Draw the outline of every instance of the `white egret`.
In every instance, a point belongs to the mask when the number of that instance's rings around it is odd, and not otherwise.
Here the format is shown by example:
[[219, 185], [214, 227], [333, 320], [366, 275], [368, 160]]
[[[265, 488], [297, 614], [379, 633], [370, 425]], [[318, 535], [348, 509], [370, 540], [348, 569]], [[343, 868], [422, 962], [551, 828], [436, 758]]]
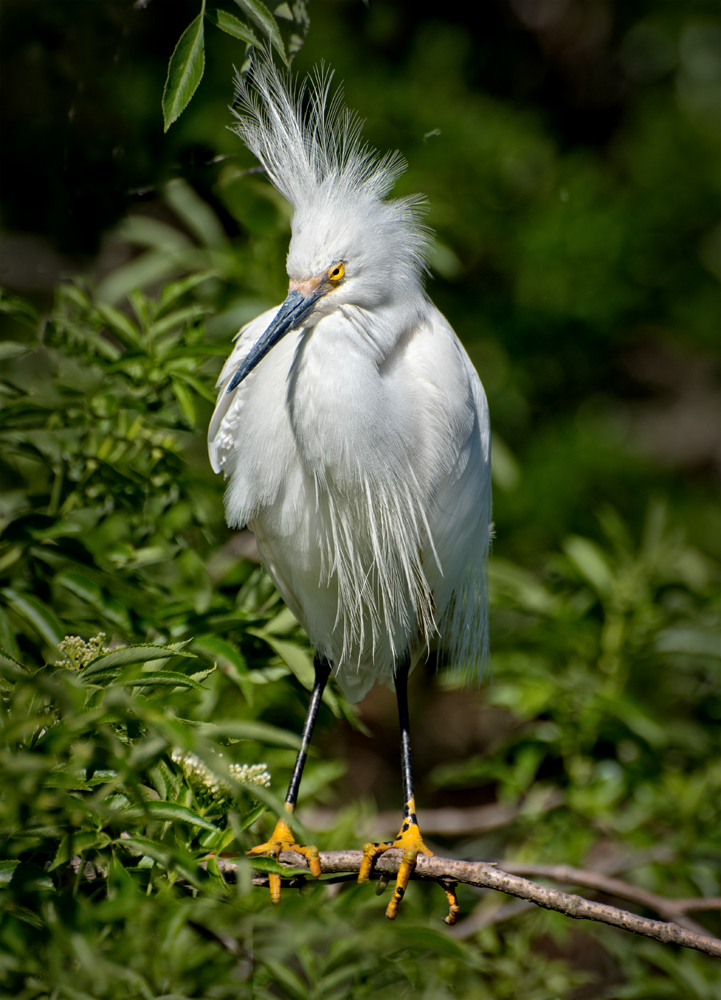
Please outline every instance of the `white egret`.
[[[253, 529], [266, 570], [316, 648], [316, 678], [299, 753], [286, 799], [288, 813], [294, 810], [308, 745], [322, 694], [331, 670], [348, 699], [359, 702], [377, 680], [396, 686], [400, 719], [405, 815], [396, 841], [366, 846], [359, 881], [368, 881], [374, 857], [393, 846], [405, 851], [387, 916], [394, 918], [419, 853], [428, 854], [415, 817], [406, 686], [409, 672], [432, 649], [470, 680], [478, 675], [488, 654], [486, 575], [491, 509], [489, 416], [482, 383], [452, 328], [426, 295], [423, 283], [428, 234], [419, 221], [420, 199], [386, 197], [405, 165], [399, 154], [380, 155], [360, 141], [361, 122], [328, 92], [332, 75], [321, 73], [299, 86], [264, 59], [256, 65], [248, 81], [238, 83], [236, 130], [294, 210], [287, 262], [290, 289], [284, 304], [257, 317], [240, 331], [219, 380], [220, 392], [208, 435], [211, 466], [229, 478], [225, 509], [229, 525]], [[300, 846], [282, 817], [269, 842], [250, 852], [277, 857], [282, 850], [301, 851], [316, 876], [321, 874], [317, 848]], [[280, 877], [270, 876], [272, 899], [280, 898]]]

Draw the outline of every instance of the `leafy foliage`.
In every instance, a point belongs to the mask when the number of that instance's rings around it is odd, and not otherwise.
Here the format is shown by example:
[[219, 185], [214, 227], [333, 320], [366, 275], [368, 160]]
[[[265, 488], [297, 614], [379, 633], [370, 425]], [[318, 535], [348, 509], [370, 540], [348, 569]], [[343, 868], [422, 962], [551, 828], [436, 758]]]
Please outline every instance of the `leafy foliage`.
[[[277, 909], [251, 887], [249, 866], [234, 885], [223, 879], [210, 852], [238, 857], [270, 828], [289, 776], [312, 677], [311, 649], [260, 567], [238, 556], [222, 520], [222, 483], [209, 475], [202, 438], [214, 397], [213, 380], [239, 326], [283, 296], [289, 209], [237, 150], [226, 129], [229, 70], [223, 67], [215, 97], [199, 90], [155, 164], [131, 182], [157, 184], [157, 201], [122, 221], [115, 234], [135, 254], [108, 275], [60, 284], [52, 302], [3, 294], [0, 351], [0, 630], [2, 693], [0, 769], [0, 985], [7, 997], [429, 997], [620, 997], [719, 998], [717, 966], [712, 960], [536, 910], [499, 913], [497, 898], [461, 891], [461, 920], [479, 905], [489, 921], [465, 942], [442, 931], [445, 903], [438, 887], [413, 883], [394, 926], [382, 921], [384, 904], [367, 885], [286, 890]], [[712, 216], [718, 184], [707, 91], [715, 56], [702, 7], [662, 15], [640, 4], [618, 47], [629, 74], [632, 98], [604, 153], [560, 138], [550, 122], [507, 96], [481, 94], [466, 81], [469, 39], [437, 13], [405, 39], [400, 7], [375, 4], [361, 33], [342, 5], [326, 5], [302, 56], [330, 55], [379, 146], [403, 148], [414, 171], [400, 183], [429, 194], [436, 231], [432, 294], [462, 334], [487, 387], [494, 421], [497, 540], [491, 574], [494, 677], [478, 692], [459, 692], [421, 665], [411, 692], [420, 805], [504, 801], [520, 808], [516, 820], [482, 837], [466, 835], [436, 847], [466, 857], [621, 866], [628, 879], [669, 897], [721, 893], [719, 569], [706, 458], [686, 481], [639, 450], [635, 409], [640, 391], [623, 366], [628, 350], [670, 351], [681, 373], [690, 358], [709, 369], [716, 287]], [[356, 715], [332, 687], [321, 710], [316, 746], [301, 787], [301, 806], [336, 806], [336, 824], [307, 840], [327, 849], [358, 846], [371, 803], [357, 804], [345, 772], [363, 768], [354, 758]], [[290, 57], [308, 28], [306, 4], [281, 5], [272, 15], [255, 2], [207, 12], [215, 46], [266, 43], [272, 17]], [[203, 197], [181, 176], [167, 181], [168, 162], [191, 143], [220, 162], [197, 174]], [[114, 87], [140, 122], [144, 78], [121, 65]], [[369, 708], [363, 719], [377, 733], [376, 752], [384, 729]], [[721, 933], [716, 913], [697, 917], [712, 933]], [[159, 88], [151, 80], [146, 103], [157, 111]], [[385, 806], [381, 767], [372, 786]], [[239, 781], [270, 773], [271, 786]]]
[[[38, 328], [31, 307], [6, 296], [3, 309], [32, 337], [3, 343], [12, 357], [1, 428], [6, 475], [25, 486], [6, 493], [2, 550], [4, 733], [2, 824], [5, 843], [2, 944], [14, 958], [2, 967], [8, 996], [37, 982], [36, 996], [57, 986], [68, 996], [203, 995], [309, 996], [393, 996], [404, 982], [420, 996], [444, 997], [447, 983], [466, 996], [513, 996], [520, 980], [529, 996], [565, 996], [583, 978], [530, 946], [544, 928], [559, 933], [558, 919], [540, 912], [500, 937], [491, 927], [467, 945], [452, 941], [426, 921], [440, 917], [442, 896], [417, 885], [397, 927], [378, 926], [382, 904], [364, 887], [347, 887], [330, 899], [320, 886], [298, 899], [288, 891], [278, 914], [250, 887], [248, 867], [235, 885], [224, 882], [211, 853], [241, 854], [257, 839], [254, 825], [278, 811], [312, 674], [309, 649], [266, 577], [251, 562], [223, 559], [220, 485], [208, 482], [193, 464], [193, 433], [201, 422], [195, 403], [210, 406], [212, 377], [226, 348], [206, 341], [202, 326], [207, 307], [198, 297], [213, 277], [203, 270], [165, 285], [155, 299], [132, 291], [127, 312], [95, 299], [81, 284], [61, 285], [54, 308]], [[429, 779], [437, 788], [489, 785], [500, 799], [524, 803], [520, 818], [496, 842], [495, 854], [579, 863], [600, 843], [632, 853], [641, 883], [667, 895], [717, 894], [721, 785], [718, 738], [721, 703], [716, 612], [709, 600], [718, 588], [718, 567], [667, 526], [663, 506], [652, 504], [639, 550], [614, 512], [604, 514], [607, 547], [571, 535], [540, 578], [503, 558], [492, 561], [495, 676], [488, 701], [517, 720], [493, 753], [436, 768]], [[597, 930], [634, 983], [664, 975], [663, 947], [644, 946], [645, 961], [616, 938]], [[314, 761], [301, 791], [307, 801], [321, 795], [343, 768], [338, 761]], [[321, 846], [349, 846], [354, 810], [320, 838]], [[713, 982], [702, 957], [683, 954], [674, 959], [691, 980]], [[325, 726], [336, 716], [355, 718], [337, 691], [328, 690]], [[274, 788], [239, 783], [237, 775], [262, 773], [261, 761], [270, 767]], [[463, 853], [484, 857], [490, 844], [466, 843]], [[543, 805], [555, 788], [562, 804], [548, 813]], [[465, 913], [474, 903], [469, 889], [462, 898]]]
[[[178, 119], [190, 102], [203, 76], [205, 60], [204, 19], [235, 39], [246, 43], [246, 61], [252, 48], [259, 48], [262, 44], [252, 29], [236, 17], [221, 8], [206, 11], [206, 0], [202, 0], [201, 12], [182, 34], [171, 56], [162, 101], [165, 132]], [[269, 46], [287, 67], [291, 58], [301, 48], [308, 26], [307, 0], [296, 0], [292, 9], [287, 3], [279, 5], [274, 16], [261, 0], [235, 0], [238, 6], [268, 40]], [[287, 49], [276, 17], [292, 22], [297, 30], [290, 35]]]

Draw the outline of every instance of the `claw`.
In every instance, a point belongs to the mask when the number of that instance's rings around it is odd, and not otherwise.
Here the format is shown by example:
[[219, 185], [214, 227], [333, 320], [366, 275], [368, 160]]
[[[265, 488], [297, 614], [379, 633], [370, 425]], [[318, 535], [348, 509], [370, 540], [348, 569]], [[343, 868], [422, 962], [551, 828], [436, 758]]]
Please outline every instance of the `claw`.
[[[321, 865], [318, 848], [314, 846], [302, 846], [297, 843], [285, 817], [279, 817], [271, 838], [266, 843], [256, 846], [245, 853], [249, 855], [259, 855], [273, 858], [277, 860], [284, 851], [293, 851], [302, 855], [308, 862], [311, 873], [316, 878], [321, 875]], [[281, 876], [276, 873], [268, 873], [271, 902], [279, 903], [281, 895]], [[286, 805], [286, 811], [292, 812], [293, 808]]]
[[396, 917], [400, 903], [404, 895], [411, 876], [415, 868], [417, 858], [420, 853], [431, 857], [432, 853], [423, 842], [416, 818], [414, 799], [409, 799], [404, 812], [404, 821], [397, 837], [393, 842], [371, 843], [364, 845], [361, 865], [357, 882], [368, 882], [374, 860], [389, 849], [399, 849], [404, 851], [403, 858], [397, 874], [394, 892], [386, 910], [386, 917], [392, 920]]
[[450, 926], [455, 925], [460, 908], [457, 897], [456, 888], [457, 883], [445, 883], [441, 882], [449, 904], [449, 913], [444, 919], [444, 923]]

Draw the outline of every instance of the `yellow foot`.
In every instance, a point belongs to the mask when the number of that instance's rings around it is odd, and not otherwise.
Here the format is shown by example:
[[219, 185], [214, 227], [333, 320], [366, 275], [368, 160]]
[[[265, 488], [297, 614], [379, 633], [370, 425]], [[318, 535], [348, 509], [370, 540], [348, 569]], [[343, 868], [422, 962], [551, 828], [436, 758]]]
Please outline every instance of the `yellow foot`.
[[[305, 847], [296, 843], [294, 836], [285, 818], [280, 817], [269, 841], [248, 851], [247, 855], [260, 855], [276, 859], [285, 851], [295, 851], [307, 859], [312, 875], [317, 878], [321, 875], [321, 865], [318, 849], [314, 846]], [[276, 903], [280, 902], [281, 890], [281, 875], [274, 873], [268, 873], [271, 902]], [[292, 812], [292, 808], [290, 809], [286, 806], [287, 811]]]
[[404, 852], [402, 861], [397, 874], [395, 890], [386, 911], [386, 917], [392, 920], [396, 917], [400, 903], [404, 895], [419, 854], [432, 856], [433, 852], [428, 849], [423, 842], [416, 818], [414, 802], [412, 798], [406, 806], [403, 824], [394, 842], [386, 842], [377, 844], [371, 843], [364, 845], [362, 862], [358, 877], [358, 882], [368, 882], [374, 860], [389, 849], [400, 849]]

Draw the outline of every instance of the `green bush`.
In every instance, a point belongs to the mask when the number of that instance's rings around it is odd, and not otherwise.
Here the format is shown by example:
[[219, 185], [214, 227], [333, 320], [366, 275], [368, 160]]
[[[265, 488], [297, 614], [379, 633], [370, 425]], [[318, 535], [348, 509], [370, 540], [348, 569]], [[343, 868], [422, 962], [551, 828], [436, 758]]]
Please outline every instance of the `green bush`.
[[[76, 284], [61, 286], [53, 311], [38, 321], [28, 305], [6, 295], [2, 303], [18, 339], [2, 342], [8, 361], [0, 432], [5, 481], [2, 568], [3, 687], [1, 980], [6, 997], [397, 996], [400, 989], [424, 997], [567, 997], [590, 973], [562, 960], [542, 942], [568, 940], [568, 921], [556, 914], [535, 912], [460, 942], [441, 932], [444, 898], [433, 886], [414, 885], [395, 926], [382, 921], [383, 902], [366, 887], [287, 889], [280, 907], [271, 909], [264, 889], [253, 890], [244, 854], [280, 807], [312, 677], [310, 648], [260, 567], [229, 555], [221, 522], [222, 483], [209, 479], [199, 460], [197, 401], [209, 407], [222, 348], [204, 337], [202, 289], [214, 278], [202, 272], [164, 286], [155, 298], [132, 292], [132, 314], [115, 310]], [[540, 576], [500, 557], [491, 564], [494, 677], [485, 701], [515, 720], [491, 754], [436, 766], [428, 780], [436, 788], [492, 786], [498, 799], [523, 806], [517, 819], [501, 832], [454, 846], [465, 855], [582, 864], [594, 848], [622, 856], [633, 880], [666, 896], [718, 895], [721, 810], [718, 567], [668, 524], [663, 504], [653, 503], [639, 545], [612, 509], [602, 516], [606, 545], [571, 535]], [[612, 954], [625, 979], [622, 996], [712, 997], [716, 988], [712, 959], [584, 926]], [[344, 769], [342, 760], [314, 758], [301, 791], [301, 804], [323, 801]], [[335, 827], [316, 838], [322, 849], [358, 846], [357, 809], [347, 804]], [[356, 715], [331, 686], [321, 718], [321, 730]], [[211, 858], [218, 852], [241, 858], [239, 880], [228, 883]], [[475, 896], [468, 887], [461, 892], [462, 916], [474, 908]]]

